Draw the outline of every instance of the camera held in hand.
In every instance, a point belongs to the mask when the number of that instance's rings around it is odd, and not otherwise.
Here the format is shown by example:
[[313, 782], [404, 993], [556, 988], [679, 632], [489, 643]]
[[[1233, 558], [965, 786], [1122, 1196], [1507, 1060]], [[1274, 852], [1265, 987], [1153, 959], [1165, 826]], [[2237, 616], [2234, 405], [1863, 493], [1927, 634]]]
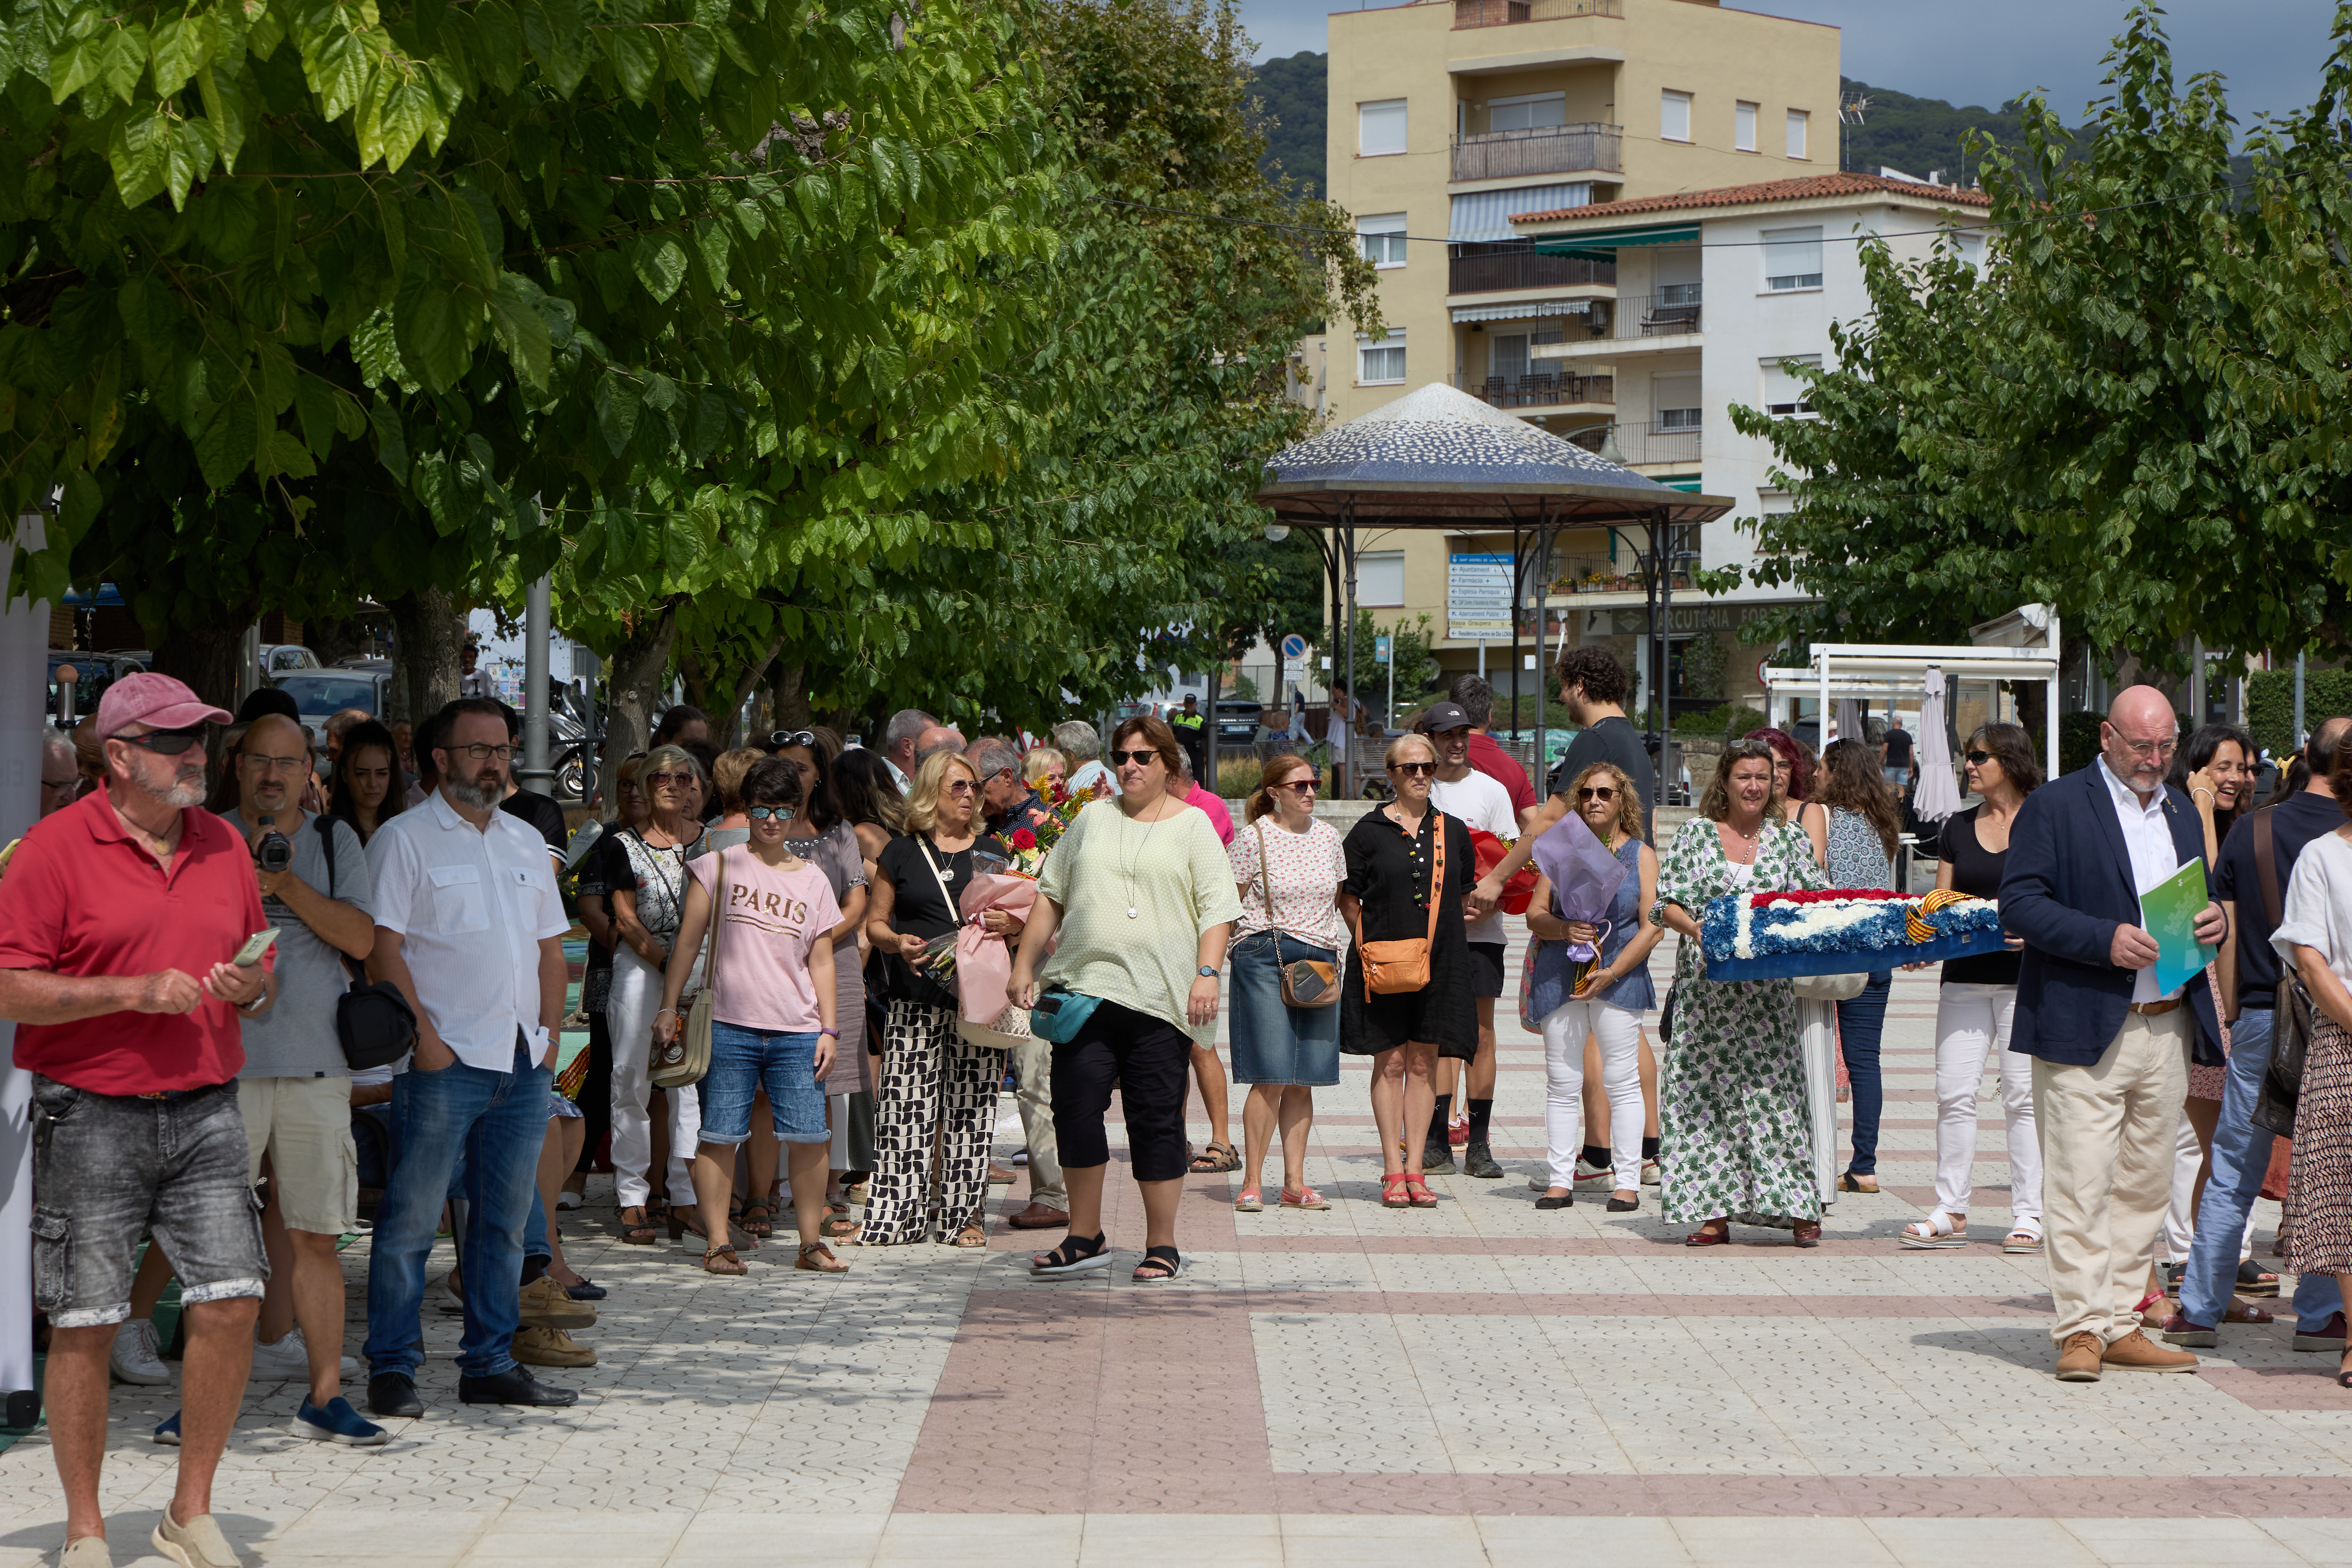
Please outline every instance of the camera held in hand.
[[258, 870], [275, 874], [285, 872], [290, 864], [292, 851], [290, 841], [282, 833], [271, 828], [256, 842], [252, 852], [254, 862]]

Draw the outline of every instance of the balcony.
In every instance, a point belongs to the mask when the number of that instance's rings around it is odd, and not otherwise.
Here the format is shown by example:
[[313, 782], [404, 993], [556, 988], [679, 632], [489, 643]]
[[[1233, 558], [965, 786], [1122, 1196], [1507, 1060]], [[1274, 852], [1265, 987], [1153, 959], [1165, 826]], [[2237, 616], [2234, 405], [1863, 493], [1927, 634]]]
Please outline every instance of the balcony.
[[1602, 122], [1580, 123], [1487, 132], [1456, 137], [1453, 146], [1451, 179], [1456, 183], [1590, 171], [1622, 171], [1622, 126]]
[[1598, 455], [1613, 432], [1620, 456], [1618, 460], [1632, 467], [1654, 465], [1696, 466], [1701, 460], [1701, 431], [1688, 426], [1661, 427], [1654, 422], [1628, 422], [1609, 425], [1592, 426], [1568, 434], [1565, 438]]
[[[1647, 578], [1636, 561], [1630, 559], [1622, 564], [1602, 557], [1581, 558], [1559, 557], [1553, 559], [1556, 574], [1549, 589], [1551, 596], [1567, 597], [1590, 593], [1645, 593]], [[1680, 567], [1673, 573], [1672, 585], [1678, 591], [1690, 588], [1689, 573]]]
[[1520, 409], [1580, 404], [1614, 405], [1613, 376], [1538, 373], [1513, 378], [1491, 377], [1468, 388], [1471, 393], [1496, 408]]
[[1454, 0], [1454, 29], [1458, 30], [1592, 16], [1622, 17], [1622, 0]]
[[1590, 286], [1614, 287], [1616, 277], [1616, 264], [1593, 258], [1538, 255], [1522, 245], [1513, 246], [1465, 244], [1454, 247], [1455, 254], [1449, 258], [1448, 293], [1457, 294], [1528, 288], [1567, 287]]
[[1588, 336], [1533, 348], [1532, 357], [1545, 360], [1617, 360], [1630, 353], [1692, 352], [1700, 348], [1704, 319], [1698, 285], [1669, 286], [1654, 294], [1591, 299], [1583, 320]]

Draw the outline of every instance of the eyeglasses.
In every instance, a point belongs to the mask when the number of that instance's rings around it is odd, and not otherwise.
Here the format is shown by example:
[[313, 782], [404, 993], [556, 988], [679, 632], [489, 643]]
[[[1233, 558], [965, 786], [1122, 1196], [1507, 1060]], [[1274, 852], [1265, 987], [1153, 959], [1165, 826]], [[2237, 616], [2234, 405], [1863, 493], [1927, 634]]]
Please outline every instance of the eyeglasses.
[[1965, 754], [1965, 759], [1969, 764], [1980, 767], [1991, 759], [1991, 754], [1984, 750], [1972, 750]]
[[453, 746], [443, 748], [478, 761], [483, 761], [494, 758], [503, 761], [510, 759], [518, 748], [512, 745], [491, 745], [481, 743], [474, 743], [463, 746]]
[[1159, 758], [1159, 753], [1155, 750], [1129, 750], [1112, 749], [1107, 754], [1112, 766], [1124, 766], [1130, 763], [1139, 766]]
[[751, 821], [765, 821], [772, 820], [781, 822], [787, 822], [793, 819], [794, 812], [791, 808], [772, 807], [753, 807], [747, 809], [746, 815]]
[[242, 757], [243, 761], [253, 766], [257, 770], [266, 772], [275, 770], [295, 771], [303, 768], [307, 759], [301, 757], [274, 757], [246, 753]]
[[1424, 775], [1433, 772], [1436, 764], [1425, 761], [1390, 763], [1388, 770], [1393, 773], [1409, 776]]
[[683, 788], [696, 781], [696, 775], [689, 771], [660, 771], [642, 776], [639, 781], [642, 786], [649, 788], [677, 787]]
[[180, 729], [160, 730], [136, 736], [120, 735], [110, 737], [162, 756], [176, 756], [184, 753], [202, 739], [202, 727], [198, 726]]
[[2131, 755], [2139, 758], [2169, 758], [2178, 748], [2179, 742], [2177, 737], [2156, 741], [2126, 742], [2126, 747]]
[[958, 796], [971, 795], [977, 788], [974, 782], [965, 779], [949, 780], [943, 787], [946, 793]]
[[1304, 797], [1312, 797], [1319, 790], [1321, 781], [1319, 777], [1310, 779], [1289, 781], [1276, 787], [1295, 791]]
[[1589, 787], [1579, 789], [1578, 794], [1580, 800], [1611, 801], [1616, 798], [1618, 791], [1612, 787]]
[[803, 729], [793, 731], [774, 731], [769, 738], [769, 745], [779, 749], [795, 747], [806, 747], [813, 750], [816, 747], [817, 738], [814, 731]]

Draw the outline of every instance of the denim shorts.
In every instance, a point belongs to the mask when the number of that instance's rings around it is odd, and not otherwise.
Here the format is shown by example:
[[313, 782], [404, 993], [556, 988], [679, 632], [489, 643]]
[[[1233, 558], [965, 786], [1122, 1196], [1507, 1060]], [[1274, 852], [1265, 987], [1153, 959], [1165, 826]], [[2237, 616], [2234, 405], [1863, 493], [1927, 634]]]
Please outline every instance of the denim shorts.
[[1336, 1004], [1318, 1009], [1294, 1009], [1282, 1000], [1279, 965], [1308, 960], [1337, 964], [1337, 953], [1282, 933], [1255, 932], [1243, 937], [1232, 947], [1231, 1032], [1234, 1079], [1237, 1083], [1333, 1086], [1339, 1082], [1338, 1044], [1340, 1007]]
[[214, 1085], [156, 1100], [85, 1092], [36, 1074], [32, 1091], [35, 1209], [33, 1222], [34, 1302], [61, 1329], [120, 1323], [130, 1316], [134, 1252], [142, 1233], [150, 1230], [170, 1258], [189, 1303], [262, 1295], [268, 1272], [261, 1239], [260, 1205], [248, 1177], [247, 1137], [235, 1083]]
[[709, 1068], [698, 1086], [701, 1110], [700, 1142], [735, 1145], [748, 1142], [755, 1094], [766, 1088], [777, 1138], [783, 1143], [821, 1144], [829, 1142], [823, 1081], [814, 1072], [818, 1033], [756, 1030], [714, 1019]]

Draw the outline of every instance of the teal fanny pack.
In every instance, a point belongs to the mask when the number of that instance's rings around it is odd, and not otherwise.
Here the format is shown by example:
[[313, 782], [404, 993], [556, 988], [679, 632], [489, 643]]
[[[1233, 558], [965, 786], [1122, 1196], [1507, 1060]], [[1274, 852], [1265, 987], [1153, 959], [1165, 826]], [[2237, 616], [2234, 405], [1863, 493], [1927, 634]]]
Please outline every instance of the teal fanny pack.
[[1031, 1011], [1032, 1033], [1053, 1043], [1067, 1043], [1074, 1040], [1101, 1000], [1055, 985], [1040, 993]]

